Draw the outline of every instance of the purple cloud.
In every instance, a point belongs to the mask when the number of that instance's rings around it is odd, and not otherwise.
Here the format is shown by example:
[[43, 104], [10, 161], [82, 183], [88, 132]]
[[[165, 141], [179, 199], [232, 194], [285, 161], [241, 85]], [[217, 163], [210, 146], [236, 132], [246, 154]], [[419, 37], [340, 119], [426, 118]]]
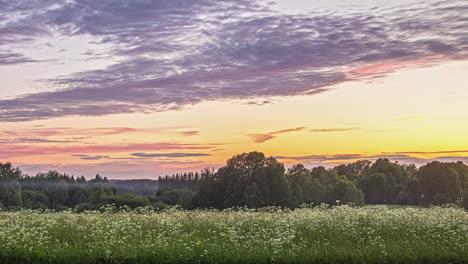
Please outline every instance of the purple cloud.
[[99, 156], [84, 156], [80, 157], [80, 159], [85, 160], [95, 160], [108, 159], [111, 157], [107, 156], [103, 156], [97, 155]]
[[104, 1], [78, 0], [73, 2], [63, 1], [47, 1], [42, 5], [36, 0], [17, 6], [5, 2], [6, 8], [0, 12], [0, 18], [20, 11], [29, 15], [0, 27], [0, 32], [9, 33], [0, 38], [0, 45], [16, 42], [27, 42], [47, 35], [47, 30], [55, 30], [63, 36], [92, 36], [96, 43], [112, 44], [110, 54], [121, 58], [115, 64], [100, 70], [80, 72], [44, 82], [57, 89], [0, 101], [0, 122], [14, 122], [68, 116], [95, 116], [120, 113], [149, 112], [176, 110], [208, 100], [243, 99], [268, 99], [272, 97], [322, 93], [335, 84], [355, 79], [381, 76], [384, 72], [368, 72], [357, 77], [352, 74], [353, 69], [387, 62], [416, 61], [424, 66], [426, 60], [460, 59], [468, 57], [467, 21], [468, 4], [461, 0], [431, 1], [386, 9], [363, 10], [354, 12], [319, 12], [297, 15], [274, 12], [263, 1], [245, 0], [232, 0], [130, 1], [126, 0]]
[[28, 58], [23, 55], [19, 53], [10, 52], [6, 51], [1, 51], [0, 49], [0, 66], [3, 65], [12, 65], [25, 63], [32, 62], [36, 62], [35, 60]]

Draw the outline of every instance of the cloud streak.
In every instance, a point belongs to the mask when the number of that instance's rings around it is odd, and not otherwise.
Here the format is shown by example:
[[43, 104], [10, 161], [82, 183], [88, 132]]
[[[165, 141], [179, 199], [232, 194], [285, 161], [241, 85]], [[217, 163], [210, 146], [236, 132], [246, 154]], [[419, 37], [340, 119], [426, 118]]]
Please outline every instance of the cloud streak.
[[152, 158], [164, 157], [171, 158], [175, 158], [194, 157], [199, 157], [210, 156], [210, 154], [200, 153], [134, 153], [130, 155], [137, 157]]
[[428, 119], [431, 117], [425, 116], [411, 116], [409, 117], [405, 117], [393, 119], [393, 121], [406, 121], [417, 120]]
[[[0, 25], [0, 48], [39, 41], [53, 33], [66, 37], [85, 36], [93, 38], [97, 44], [106, 44], [112, 47], [109, 55], [120, 57], [118, 61], [104, 69], [80, 72], [43, 82], [52, 88], [48, 91], [30, 94], [0, 101], [0, 122], [15, 122], [69, 116], [97, 116], [122, 113], [146, 113], [176, 110], [206, 101], [241, 99], [249, 100], [263, 98], [324, 93], [335, 84], [365, 78], [373, 78], [415, 62], [461, 59], [468, 58], [468, 41], [466, 37], [468, 4], [462, 0], [428, 1], [385, 9], [362, 10], [350, 12], [313, 12], [305, 14], [286, 14], [273, 11], [265, 2], [249, 0], [225, 0], [139, 1], [117, 0], [31, 1], [17, 5], [2, 1], [1, 17], [7, 18], [19, 14], [27, 14]], [[27, 62], [27, 58], [14, 51], [0, 58], [0, 64]], [[360, 69], [358, 76], [349, 75], [356, 69]]]
[[311, 129], [308, 131], [315, 132], [324, 132], [322, 133], [331, 132], [343, 132], [350, 131], [359, 130], [362, 128], [356, 127], [350, 127], [346, 128], [329, 128], [315, 129]]
[[306, 128], [304, 127], [298, 127], [296, 128], [286, 129], [272, 132], [264, 134], [248, 134], [247, 136], [251, 137], [252, 141], [256, 143], [263, 143], [277, 137], [276, 135], [281, 134], [287, 133], [300, 131]]
[[74, 141], [100, 136], [106, 136], [130, 133], [138, 133], [161, 134], [174, 134], [187, 137], [199, 135], [200, 131], [194, 130], [187, 130], [183, 127], [170, 127], [148, 128], [117, 127], [86, 128], [58, 127], [45, 128], [42, 127], [38, 128], [34, 128], [22, 130], [10, 131], [2, 131], [0, 134], [21, 136], [26, 137], [40, 137], [63, 136], [71, 136]]
[[[3, 147], [0, 151], [0, 158], [8, 158], [25, 156], [40, 155], [66, 154], [79, 155], [86, 155], [91, 153], [95, 153], [99, 154], [104, 153], [126, 153], [138, 151], [153, 151], [170, 150], [174, 151], [181, 150], [209, 150], [218, 148], [221, 144], [195, 144], [173, 143], [137, 143], [133, 144], [105, 145], [80, 145], [58, 146], [30, 146], [24, 145], [20, 147], [16, 146], [8, 147], [10, 146]], [[79, 156], [82, 157], [89, 157], [87, 156]]]
[[423, 165], [431, 161], [439, 160], [437, 161], [450, 162], [459, 161], [468, 162], [468, 156], [440, 156], [427, 158], [419, 156], [423, 154], [439, 154], [468, 153], [468, 151], [438, 151], [436, 152], [386, 152], [376, 155], [348, 154], [320, 155], [291, 156], [276, 156], [277, 159], [283, 160], [316, 164], [329, 165], [334, 165], [348, 163], [360, 160], [376, 160], [380, 158], [387, 158], [391, 160], [401, 162], [407, 164]]
[[0, 49], [0, 66], [5, 65], [13, 65], [27, 63], [32, 62], [36, 62], [38, 61], [25, 57], [24, 55], [17, 53], [5, 51], [1, 51]]

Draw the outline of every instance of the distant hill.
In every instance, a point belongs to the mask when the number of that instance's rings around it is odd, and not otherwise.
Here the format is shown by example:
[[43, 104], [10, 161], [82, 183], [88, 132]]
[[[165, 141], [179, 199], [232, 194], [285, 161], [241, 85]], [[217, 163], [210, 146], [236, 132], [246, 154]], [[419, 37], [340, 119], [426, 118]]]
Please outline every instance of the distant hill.
[[155, 196], [159, 188], [159, 182], [156, 180], [137, 179], [139, 180], [108, 180], [109, 184], [116, 190], [117, 194], [132, 193], [141, 196]]

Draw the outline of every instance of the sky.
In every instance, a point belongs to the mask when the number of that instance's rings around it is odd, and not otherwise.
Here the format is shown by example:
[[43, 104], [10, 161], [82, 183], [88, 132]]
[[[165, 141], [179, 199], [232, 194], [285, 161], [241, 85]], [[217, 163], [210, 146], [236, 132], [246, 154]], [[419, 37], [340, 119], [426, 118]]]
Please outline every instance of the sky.
[[280, 0], [272, 1], [250, 0], [24, 0], [14, 1], [0, 0], [0, 162], [11, 162], [29, 175], [50, 170], [89, 177], [98, 173], [111, 179], [152, 178], [171, 173], [197, 171], [207, 167], [221, 167], [232, 155], [256, 150], [277, 158], [287, 166], [302, 163], [309, 167], [318, 166], [330, 167], [359, 160], [385, 157], [400, 163], [422, 165], [432, 160], [468, 162], [468, 18], [468, 3], [464, 0], [385, 0]]

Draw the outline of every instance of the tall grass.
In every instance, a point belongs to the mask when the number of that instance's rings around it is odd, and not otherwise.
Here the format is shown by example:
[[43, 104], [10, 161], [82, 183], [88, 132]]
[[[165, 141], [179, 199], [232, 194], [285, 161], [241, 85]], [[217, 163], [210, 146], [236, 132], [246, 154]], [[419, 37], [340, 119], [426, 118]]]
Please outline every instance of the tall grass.
[[199, 211], [187, 211], [171, 210], [160, 213], [148, 211], [133, 212], [127, 211], [114, 213], [109, 210], [103, 213], [93, 212], [77, 214], [71, 212], [45, 213], [31, 211], [13, 212], [0, 212], [0, 263], [191, 263], [195, 262], [206, 263], [361, 263], [468, 263], [468, 212], [454, 208], [405, 208], [389, 209], [381, 206], [358, 208], [340, 206], [332, 209], [320, 208], [306, 208], [293, 211], [285, 211], [269, 208], [256, 212], [251, 210]]

